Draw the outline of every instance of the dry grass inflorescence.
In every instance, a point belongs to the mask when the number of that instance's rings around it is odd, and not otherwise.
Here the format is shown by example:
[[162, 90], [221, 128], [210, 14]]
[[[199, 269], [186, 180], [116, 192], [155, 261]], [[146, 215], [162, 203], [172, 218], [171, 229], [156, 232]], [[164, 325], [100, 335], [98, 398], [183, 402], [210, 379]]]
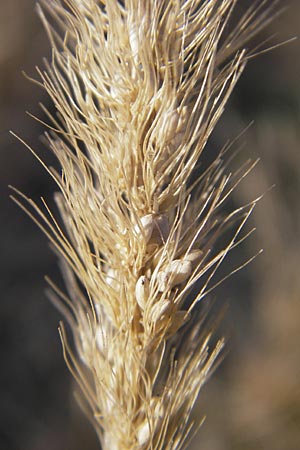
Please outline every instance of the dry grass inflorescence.
[[[41, 207], [19, 192], [15, 199], [32, 217], [49, 238], [60, 257], [68, 294], [63, 293], [49, 280], [52, 291], [51, 298], [64, 314], [73, 332], [73, 345], [68, 343], [64, 326], [59, 326], [65, 359], [83, 394], [81, 401], [99, 436], [103, 449], [178, 449], [183, 447], [195, 428], [189, 416], [201, 388], [208, 378], [224, 345], [222, 338], [209, 350], [209, 343], [218, 318], [208, 318], [208, 309], [198, 308], [199, 302], [221, 282], [215, 275], [227, 254], [248, 236], [242, 229], [257, 200], [231, 211], [224, 207], [232, 192], [254, 165], [250, 160], [233, 173], [228, 172], [231, 146], [227, 145], [213, 158], [203, 158], [202, 153], [233, 89], [251, 55], [244, 46], [270, 19], [270, 12], [276, 2], [256, 2], [239, 19], [232, 20], [237, 0], [124, 0], [65, 0], [41, 1], [40, 13], [51, 41], [52, 58], [44, 70], [38, 70], [39, 82], [52, 98], [56, 111], [54, 115], [45, 110], [50, 122], [46, 139], [60, 166], [59, 170], [44, 166], [57, 184], [59, 191], [54, 197], [62, 220], [56, 219], [44, 201]], [[218, 241], [224, 234], [227, 240], [221, 249]]]

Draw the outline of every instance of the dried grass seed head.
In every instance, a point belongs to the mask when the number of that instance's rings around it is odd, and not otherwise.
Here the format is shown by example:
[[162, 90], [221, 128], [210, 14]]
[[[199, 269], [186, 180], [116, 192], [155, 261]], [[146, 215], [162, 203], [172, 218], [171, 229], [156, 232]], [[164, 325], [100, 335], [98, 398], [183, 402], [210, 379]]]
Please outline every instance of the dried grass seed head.
[[[243, 46], [267, 21], [268, 4], [253, 5], [234, 28], [227, 32], [236, 0], [152, 0], [100, 0], [42, 0], [40, 12], [52, 44], [52, 59], [40, 73], [41, 83], [53, 101], [56, 111], [54, 116], [46, 111], [52, 124], [48, 139], [50, 148], [59, 161], [61, 171], [48, 169], [60, 189], [56, 202], [64, 223], [64, 231], [47, 207], [45, 213], [29, 200], [28, 204], [39, 216], [40, 224], [69, 269], [64, 270], [69, 298], [54, 288], [63, 303], [61, 307], [71, 325], [77, 350], [84, 365], [80, 365], [61, 328], [65, 358], [84, 395], [96, 429], [105, 449], [181, 449], [192, 425], [189, 416], [198, 392], [206, 380], [223, 345], [222, 340], [210, 354], [207, 346], [211, 333], [205, 327], [201, 335], [191, 326], [183, 333], [177, 332], [184, 323], [197, 317], [196, 304], [211, 288], [211, 280], [227, 254], [238, 244], [240, 232], [255, 202], [221, 217], [220, 209], [243, 177], [241, 173], [224, 176], [226, 149], [203, 171], [194, 186], [190, 180], [208, 140], [247, 61], [248, 55]], [[215, 244], [222, 232], [237, 222], [231, 238], [221, 251], [214, 251]], [[203, 279], [201, 290], [183, 311], [183, 305], [196, 281]], [[187, 338], [182, 352], [182, 336]]]

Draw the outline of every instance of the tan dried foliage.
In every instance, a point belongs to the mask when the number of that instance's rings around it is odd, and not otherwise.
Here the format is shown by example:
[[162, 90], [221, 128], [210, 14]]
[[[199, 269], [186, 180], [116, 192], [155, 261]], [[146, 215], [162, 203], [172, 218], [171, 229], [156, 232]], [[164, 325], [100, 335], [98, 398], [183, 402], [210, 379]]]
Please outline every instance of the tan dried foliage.
[[[45, 109], [50, 121], [47, 140], [60, 165], [60, 170], [45, 167], [57, 183], [60, 192], [54, 197], [64, 224], [59, 224], [45, 203], [41, 209], [21, 193], [16, 199], [46, 233], [61, 258], [68, 294], [63, 294], [49, 281], [55, 293], [52, 297], [67, 319], [72, 329], [76, 351], [67, 342], [64, 327], [60, 328], [65, 358], [84, 395], [87, 409], [104, 449], [178, 449], [183, 447], [192, 428], [190, 413], [202, 385], [206, 381], [223, 346], [221, 339], [210, 352], [208, 345], [216, 321], [206, 321], [207, 312], [199, 311], [197, 305], [219, 282], [212, 279], [227, 254], [244, 238], [240, 233], [256, 201], [228, 213], [223, 207], [233, 190], [254, 165], [249, 161], [235, 173], [227, 173], [230, 146], [226, 146], [210, 163], [201, 167], [203, 150], [250, 55], [243, 45], [269, 21], [270, 9], [265, 2], [255, 3], [233, 26], [232, 15], [237, 0], [158, 0], [148, 1], [44, 0], [40, 12], [53, 48], [52, 59], [45, 70], [38, 70], [41, 84], [53, 101], [56, 111], [54, 117]], [[214, 244], [227, 229], [232, 229], [230, 238], [221, 250]]]

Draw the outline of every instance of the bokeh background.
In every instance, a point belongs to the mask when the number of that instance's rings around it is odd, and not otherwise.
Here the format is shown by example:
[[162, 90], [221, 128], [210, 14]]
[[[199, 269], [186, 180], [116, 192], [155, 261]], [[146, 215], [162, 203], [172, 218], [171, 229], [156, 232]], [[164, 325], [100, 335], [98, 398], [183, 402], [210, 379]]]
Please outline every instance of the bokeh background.
[[[244, 147], [241, 158], [260, 158], [261, 162], [236, 192], [233, 200], [236, 205], [246, 202], [263, 192], [268, 191], [251, 217], [250, 225], [257, 228], [255, 235], [236, 252], [232, 267], [263, 247], [265, 251], [252, 264], [230, 279], [214, 295], [219, 303], [228, 303], [228, 311], [222, 327], [229, 339], [226, 358], [201, 394], [195, 415], [207, 415], [206, 420], [190, 449], [221, 450], [300, 450], [300, 199], [300, 44], [298, 40], [258, 57], [249, 64], [211, 141], [211, 145], [220, 148], [227, 139], [232, 139], [252, 121], [253, 125], [240, 140]], [[9, 198], [9, 183], [37, 200], [42, 196], [51, 204], [55, 185], [27, 149], [9, 133], [11, 129], [36, 150], [50, 165], [53, 161], [40, 142], [43, 126], [26, 115], [25, 110], [44, 119], [38, 103], [49, 104], [42, 89], [25, 79], [21, 72], [36, 77], [35, 65], [42, 65], [42, 58], [50, 56], [49, 44], [36, 13], [34, 0], [0, 0], [0, 170], [1, 234], [0, 250], [1, 278], [0, 329], [1, 362], [0, 379], [0, 449], [8, 450], [93, 450], [98, 448], [96, 437], [74, 400], [74, 385], [63, 361], [57, 329], [60, 316], [45, 296], [45, 273], [59, 281], [55, 257], [49, 248], [45, 237]], [[287, 10], [259, 37], [263, 39], [274, 34], [272, 44], [300, 35], [300, 1], [282, 1]]]

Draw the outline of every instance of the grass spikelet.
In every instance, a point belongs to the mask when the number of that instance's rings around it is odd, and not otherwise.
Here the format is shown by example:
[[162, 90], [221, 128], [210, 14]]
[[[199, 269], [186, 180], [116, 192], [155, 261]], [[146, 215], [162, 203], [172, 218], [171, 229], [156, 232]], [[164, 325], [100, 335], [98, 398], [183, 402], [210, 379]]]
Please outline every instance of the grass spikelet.
[[[240, 233], [256, 202], [226, 213], [223, 206], [233, 190], [254, 165], [250, 162], [235, 173], [227, 173], [230, 147], [226, 147], [207, 165], [202, 165], [202, 154], [249, 57], [245, 44], [268, 21], [270, 9], [264, 1], [248, 10], [235, 27], [231, 18], [237, 0], [124, 0], [42, 0], [39, 10], [52, 45], [52, 58], [43, 71], [38, 68], [39, 82], [48, 93], [56, 109], [54, 117], [46, 110], [51, 124], [46, 135], [49, 147], [58, 160], [60, 169], [48, 169], [60, 190], [54, 197], [64, 225], [56, 220], [45, 203], [40, 207], [18, 192], [15, 199], [32, 217], [48, 236], [60, 258], [68, 294], [60, 292], [50, 280], [51, 296], [70, 324], [75, 346], [68, 343], [63, 325], [60, 329], [65, 359], [83, 393], [88, 411], [104, 450], [162, 449], [177, 450], [183, 447], [193, 427], [190, 414], [200, 389], [209, 377], [224, 343], [221, 339], [211, 351], [208, 343], [215, 327], [195, 305], [214, 288], [214, 275], [228, 253], [244, 238]], [[232, 235], [222, 249], [216, 250], [216, 242], [230, 228]]]

